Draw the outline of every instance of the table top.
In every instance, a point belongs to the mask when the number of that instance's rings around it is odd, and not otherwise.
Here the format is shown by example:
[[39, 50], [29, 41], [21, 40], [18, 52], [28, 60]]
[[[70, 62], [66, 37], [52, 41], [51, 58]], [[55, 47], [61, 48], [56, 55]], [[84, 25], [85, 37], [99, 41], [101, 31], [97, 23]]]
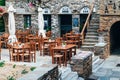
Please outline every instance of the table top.
[[53, 48], [54, 50], [57, 49], [62, 49], [63, 50], [71, 48], [76, 47], [76, 45], [70, 44], [69, 44], [65, 46], [59, 45], [61, 46], [57, 46]]

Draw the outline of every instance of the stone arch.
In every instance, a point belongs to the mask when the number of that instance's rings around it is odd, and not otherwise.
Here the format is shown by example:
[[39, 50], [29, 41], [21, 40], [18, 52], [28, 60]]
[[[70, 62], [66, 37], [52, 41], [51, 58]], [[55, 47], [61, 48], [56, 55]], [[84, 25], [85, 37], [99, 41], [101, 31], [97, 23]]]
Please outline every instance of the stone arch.
[[110, 53], [113, 54], [118, 54], [119, 52], [117, 51], [120, 51], [120, 28], [119, 24], [120, 26], [120, 21], [118, 21], [113, 24], [112, 25], [110, 29]]
[[120, 21], [120, 16], [118, 15], [101, 15], [100, 18], [100, 22], [99, 29], [104, 29], [105, 32], [101, 32], [105, 34], [104, 37], [105, 37], [105, 41], [108, 45], [108, 49], [107, 50], [108, 54], [111, 54], [110, 49], [111, 44], [110, 39], [111, 36], [110, 35], [111, 26], [112, 28], [113, 24], [115, 24], [115, 23]]

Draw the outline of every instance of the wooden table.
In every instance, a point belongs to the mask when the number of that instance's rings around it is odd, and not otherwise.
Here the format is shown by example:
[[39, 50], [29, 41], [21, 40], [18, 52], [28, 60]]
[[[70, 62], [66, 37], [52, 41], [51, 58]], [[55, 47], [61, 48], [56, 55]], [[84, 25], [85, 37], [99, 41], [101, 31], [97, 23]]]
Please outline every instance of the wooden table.
[[[64, 63], [66, 67], [67, 65], [67, 51], [70, 50], [70, 55], [72, 58], [72, 49], [74, 49], [74, 54], [76, 54], [76, 45], [70, 44], [66, 45], [64, 48], [62, 45], [54, 47], [53, 49], [53, 53], [54, 55], [55, 51], [63, 51], [64, 53], [64, 61], [65, 59]], [[52, 57], [52, 63], [54, 63], [54, 59]]]

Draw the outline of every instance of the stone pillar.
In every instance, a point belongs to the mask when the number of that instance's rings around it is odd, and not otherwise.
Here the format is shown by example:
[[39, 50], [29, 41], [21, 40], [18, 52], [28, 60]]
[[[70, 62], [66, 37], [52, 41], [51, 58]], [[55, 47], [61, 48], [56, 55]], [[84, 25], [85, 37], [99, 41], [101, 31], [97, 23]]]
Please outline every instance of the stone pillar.
[[60, 26], [58, 22], [58, 15], [57, 14], [53, 14], [52, 16], [51, 14], [51, 24], [52, 36], [53, 39], [57, 37], [60, 37]]
[[15, 14], [15, 22], [16, 30], [19, 29], [24, 29], [24, 19], [23, 15], [19, 14]]
[[38, 34], [35, 32], [38, 32], [38, 15], [36, 14], [32, 14], [31, 17], [31, 22], [32, 30], [31, 30], [34, 34]]

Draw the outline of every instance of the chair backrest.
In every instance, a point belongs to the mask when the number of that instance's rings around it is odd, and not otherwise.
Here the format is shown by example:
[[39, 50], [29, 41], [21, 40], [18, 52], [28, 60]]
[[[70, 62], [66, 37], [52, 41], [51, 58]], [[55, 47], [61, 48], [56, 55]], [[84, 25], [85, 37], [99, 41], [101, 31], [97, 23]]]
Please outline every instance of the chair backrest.
[[46, 36], [49, 37], [51, 37], [52, 32], [51, 31], [47, 31], [49, 32], [46, 32]]
[[44, 38], [40, 36], [38, 38], [39, 50], [42, 50], [42, 48], [44, 44]]
[[9, 48], [9, 53], [12, 53], [13, 51], [12, 45], [11, 44], [7, 44], [8, 50]]
[[52, 43], [49, 45], [50, 52], [50, 56], [52, 56], [53, 50], [53, 49], [56, 45], [56, 42]]
[[36, 42], [32, 41], [30, 41], [30, 51], [35, 52], [36, 50]]
[[55, 39], [55, 43], [56, 42], [58, 46], [61, 45], [62, 45], [62, 39], [63, 38], [59, 37]]

